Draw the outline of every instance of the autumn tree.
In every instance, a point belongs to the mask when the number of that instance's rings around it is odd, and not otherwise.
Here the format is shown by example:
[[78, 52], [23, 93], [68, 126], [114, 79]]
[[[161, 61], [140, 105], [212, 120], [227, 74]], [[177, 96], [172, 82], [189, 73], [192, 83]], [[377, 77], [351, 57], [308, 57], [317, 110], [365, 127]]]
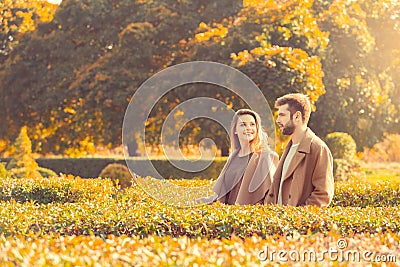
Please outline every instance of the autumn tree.
[[59, 153], [72, 146], [79, 146], [79, 142], [89, 137], [95, 144], [112, 145], [119, 145], [121, 141], [121, 127], [123, 115], [130, 98], [141, 83], [153, 74], [171, 64], [181, 41], [191, 36], [201, 20], [210, 21], [228, 16], [240, 9], [241, 1], [169, 1], [91, 0], [79, 1], [65, 0], [59, 8], [52, 21], [39, 26], [37, 31], [24, 36], [9, 58], [2, 82], [2, 96], [8, 127], [1, 135], [10, 136], [22, 123], [28, 123], [31, 129], [35, 149], [41, 148], [43, 152], [51, 151]]
[[[182, 53], [192, 59], [217, 60], [234, 66], [245, 72], [257, 83], [264, 94], [272, 102], [278, 96], [288, 92], [303, 92], [309, 95], [315, 104], [316, 110], [310, 122], [311, 127], [321, 136], [334, 131], [344, 131], [350, 133], [355, 139], [360, 150], [364, 146], [370, 146], [380, 139], [385, 131], [393, 131], [399, 120], [398, 88], [398, 59], [398, 42], [390, 42], [388, 37], [398, 39], [399, 24], [398, 3], [391, 1], [314, 1], [244, 1], [246, 6], [238, 14], [213, 25], [201, 24], [196, 35], [197, 40], [191, 42], [190, 48]], [[194, 51], [194, 57], [189, 53]]]
[[[40, 23], [43, 23], [51, 21], [58, 6], [51, 4], [44, 0], [2, 0], [0, 3], [0, 84], [5, 74], [5, 70], [7, 66], [5, 63], [15, 47], [19, 44], [21, 37], [25, 34], [35, 31]], [[7, 101], [4, 97], [0, 97], [0, 117], [5, 119], [7, 115], [6, 109]], [[1, 136], [8, 136], [4, 131], [8, 131], [9, 127], [1, 127], [0, 134]], [[0, 96], [5, 96], [8, 92], [1, 85], [0, 88]], [[16, 135], [18, 129], [14, 128], [12, 132]]]
[[2, 0], [0, 3], [0, 65], [2, 65], [10, 53], [17, 44], [20, 36], [27, 32], [34, 31], [39, 23], [51, 21], [54, 13], [58, 6], [51, 4], [44, 0]]
[[[286, 2], [272, 1], [244, 1], [245, 6], [236, 14], [215, 23], [201, 23], [196, 32], [195, 38], [188, 40], [187, 45], [181, 48], [180, 61], [199, 60], [211, 60], [233, 66], [248, 75], [258, 86], [272, 108], [276, 98], [283, 94], [290, 92], [300, 92], [308, 94], [313, 104], [317, 101], [320, 96], [326, 92], [322, 81], [323, 73], [319, 55], [323, 52], [328, 42], [328, 34], [321, 31], [316, 24], [316, 18], [311, 9], [312, 1], [290, 1]], [[246, 106], [235, 95], [232, 99], [223, 99], [227, 104], [231, 104], [237, 109]]]
[[315, 1], [314, 6], [319, 15], [318, 23], [324, 30], [329, 32], [329, 44], [322, 59], [324, 74], [325, 72], [324, 83], [326, 87], [326, 93], [317, 104], [318, 110], [312, 117], [312, 126], [323, 136], [334, 131], [344, 131], [353, 136], [357, 143], [357, 149], [362, 150], [364, 146], [370, 147], [383, 137], [384, 132], [392, 130], [393, 125], [398, 124], [400, 112], [399, 97], [399, 74], [395, 72], [400, 38], [400, 18], [398, 12], [400, 5], [396, 2], [383, 0], [379, 1], [349, 1], [337, 0], [335, 1]]
[[[36, 25], [34, 30], [18, 35], [18, 43], [12, 43], [12, 49], [2, 49], [8, 53], [0, 72], [0, 113], [8, 126], [0, 129], [0, 135], [9, 139], [14, 137], [21, 126], [28, 124], [35, 151], [62, 153], [73, 147], [84, 147], [88, 144], [116, 146], [120, 144], [123, 115], [131, 97], [142, 82], [164, 68], [183, 62], [198, 60], [216, 61], [238, 68], [256, 82], [271, 106], [277, 97], [289, 92], [303, 92], [310, 96], [315, 110], [310, 121], [311, 126], [321, 137], [332, 131], [347, 131], [356, 141], [359, 147], [372, 145], [386, 131], [397, 131], [399, 123], [399, 42], [389, 42], [399, 39], [399, 10], [397, 2], [388, 0], [374, 1], [315, 0], [267, 1], [252, 0], [238, 1], [159, 0], [141, 1], [119, 0], [64, 0], [51, 21]], [[207, 96], [218, 99], [235, 109], [245, 107], [245, 103], [227, 90], [210, 85], [186, 85], [171, 91], [155, 106], [147, 123], [150, 143], [158, 143], [161, 126], [169, 111], [191, 97]], [[199, 140], [211, 133], [226, 138], [220, 126], [208, 120], [194, 120], [182, 132], [191, 140]], [[3, 11], [3, 17], [22, 23], [16, 14]], [[11, 3], [23, 3], [15, 0]]]
[[39, 166], [33, 157], [32, 150], [32, 145], [27, 133], [27, 126], [22, 127], [18, 136], [15, 142], [15, 155], [13, 159], [7, 164], [7, 169], [12, 171], [16, 170], [20, 171], [18, 173], [19, 177], [23, 177], [34, 178], [42, 178], [42, 177], [38, 170]]

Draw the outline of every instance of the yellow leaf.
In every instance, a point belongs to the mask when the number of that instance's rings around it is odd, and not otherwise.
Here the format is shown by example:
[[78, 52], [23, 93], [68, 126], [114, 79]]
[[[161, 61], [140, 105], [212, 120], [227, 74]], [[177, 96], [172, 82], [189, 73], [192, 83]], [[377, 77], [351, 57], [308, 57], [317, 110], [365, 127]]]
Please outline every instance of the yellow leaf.
[[65, 107], [63, 111], [66, 113], [74, 114], [77, 112], [75, 110], [69, 107], [66, 107], [66, 109]]

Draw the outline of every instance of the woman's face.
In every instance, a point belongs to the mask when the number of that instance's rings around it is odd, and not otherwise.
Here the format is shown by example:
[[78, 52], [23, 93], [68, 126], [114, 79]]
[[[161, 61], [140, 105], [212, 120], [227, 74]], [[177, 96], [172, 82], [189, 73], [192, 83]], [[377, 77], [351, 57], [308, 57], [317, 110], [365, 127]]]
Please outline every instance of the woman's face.
[[241, 144], [247, 142], [249, 143], [255, 139], [257, 132], [256, 122], [254, 117], [252, 115], [248, 114], [243, 114], [245, 115], [239, 115], [239, 118], [236, 125], [236, 129], [235, 133], [236, 133]]

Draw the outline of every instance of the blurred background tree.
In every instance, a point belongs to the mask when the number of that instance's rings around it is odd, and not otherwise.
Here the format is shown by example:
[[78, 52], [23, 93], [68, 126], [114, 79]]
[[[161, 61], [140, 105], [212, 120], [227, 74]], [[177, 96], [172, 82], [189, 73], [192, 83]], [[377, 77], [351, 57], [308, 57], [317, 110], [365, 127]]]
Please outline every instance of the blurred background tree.
[[[142, 82], [164, 68], [187, 61], [206, 60], [223, 63], [239, 69], [251, 78], [259, 87], [271, 106], [278, 96], [291, 92], [303, 92], [310, 96], [315, 111], [309, 124], [320, 137], [335, 131], [347, 132], [355, 139], [359, 152], [364, 146], [370, 147], [382, 138], [384, 133], [397, 133], [399, 129], [400, 109], [400, 53], [399, 2], [386, 0], [375, 1], [371, 0], [350, 1], [340, 0], [245, 1], [155, 0], [148, 1], [112, 0], [64, 0], [58, 8], [43, 1], [27, 1], [7, 0], [0, 5], [2, 15], [0, 85], [0, 114], [6, 126], [0, 128], [0, 140], [13, 140], [23, 125], [28, 125], [34, 151], [44, 153], [77, 153], [72, 148], [85, 149], [98, 146], [115, 147], [121, 145], [121, 130], [124, 113], [131, 97]], [[208, 96], [222, 101], [236, 110], [245, 106], [242, 100], [225, 89], [210, 85], [186, 85], [169, 92], [153, 109], [146, 127], [149, 133], [146, 142], [150, 145], [158, 143], [162, 124], [170, 110], [187, 99], [199, 96]], [[182, 131], [182, 144], [217, 135], [219, 149], [227, 145], [227, 136], [221, 126], [209, 120], [191, 121]]]
[[0, 64], [2, 66], [15, 46], [18, 45], [18, 38], [25, 33], [33, 31], [37, 29], [38, 24], [51, 21], [58, 6], [51, 4], [44, 0], [36, 0], [32, 1], [28, 0], [2, 0], [0, 4], [0, 58]]
[[70, 147], [79, 147], [79, 142], [89, 137], [96, 144], [115, 146], [121, 145], [121, 131], [123, 115], [131, 96], [142, 82], [156, 72], [170, 65], [180, 41], [190, 36], [202, 20], [211, 21], [220, 19], [231, 14], [219, 11], [226, 9], [232, 13], [240, 9], [241, 2], [223, 1], [141, 1], [117, 1], [101, 0], [71, 1], [65, 0], [58, 9], [52, 21], [41, 25], [34, 32], [21, 36], [20, 42], [6, 62], [5, 70], [0, 77], [1, 86], [2, 110], [9, 126], [1, 129], [1, 136], [7, 139], [15, 136], [19, 127], [23, 124], [27, 124], [30, 130], [35, 151], [62, 153]]
[[330, 41], [322, 61], [324, 73], [324, 84], [326, 88], [326, 94], [322, 96], [317, 105], [321, 107], [312, 117], [311, 122], [312, 127], [323, 136], [334, 131], [343, 131], [349, 133], [356, 141], [358, 151], [362, 151], [364, 147], [370, 147], [382, 138], [385, 132], [398, 132], [400, 119], [400, 98], [398, 58], [400, 50], [400, 3], [396, 1], [375, 1], [371, 0], [351, 1], [336, 0], [338, 1], [315, 1], [314, 6], [319, 15], [319, 23], [324, 31], [328, 31]]

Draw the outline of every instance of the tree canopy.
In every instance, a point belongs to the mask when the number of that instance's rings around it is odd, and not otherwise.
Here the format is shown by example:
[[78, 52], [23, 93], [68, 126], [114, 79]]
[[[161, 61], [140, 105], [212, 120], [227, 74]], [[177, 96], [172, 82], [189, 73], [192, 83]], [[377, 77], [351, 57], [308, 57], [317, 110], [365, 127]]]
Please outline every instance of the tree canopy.
[[[36, 1], [28, 7], [28, 1], [7, 0], [2, 6], [2, 64], [0, 70], [0, 113], [6, 126], [1, 128], [0, 136], [4, 139], [13, 139], [23, 125], [28, 125], [35, 151], [62, 153], [72, 147], [84, 146], [85, 142], [112, 147], [121, 145], [121, 131], [123, 116], [130, 99], [141, 83], [162, 69], [185, 61], [206, 60], [223, 63], [239, 69], [255, 81], [272, 107], [276, 97], [291, 92], [302, 92], [309, 95], [315, 111], [310, 122], [311, 127], [321, 136], [334, 131], [344, 131], [354, 137], [359, 149], [375, 144], [385, 133], [398, 131], [400, 112], [400, 72], [399, 56], [400, 50], [399, 5], [396, 1], [382, 0], [347, 1], [343, 0], [242, 1], [158, 0], [145, 1], [139, 0], [64, 0], [58, 8], [43, 1]], [[200, 87], [188, 85], [170, 92], [153, 110], [146, 127], [154, 133], [147, 141], [154, 144], [158, 142], [162, 123], [170, 110], [185, 100], [199, 96], [209, 96], [220, 100], [237, 109], [245, 105], [240, 99], [221, 88], [209, 85]], [[221, 128], [213, 122], [193, 121], [189, 125], [196, 131], [183, 131], [190, 140], [197, 140], [211, 133], [226, 137]], [[24, 16], [18, 9], [25, 10]]]

